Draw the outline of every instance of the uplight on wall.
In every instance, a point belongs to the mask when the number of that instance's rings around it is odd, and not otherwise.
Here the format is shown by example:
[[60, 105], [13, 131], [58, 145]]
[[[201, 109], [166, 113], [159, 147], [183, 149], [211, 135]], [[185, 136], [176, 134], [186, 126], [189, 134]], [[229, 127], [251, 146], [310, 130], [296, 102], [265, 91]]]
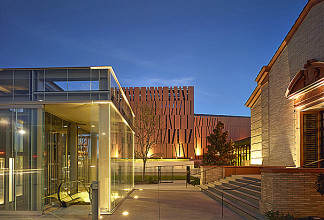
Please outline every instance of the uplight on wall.
[[262, 165], [262, 158], [252, 158], [251, 160], [251, 164], [256, 165]]
[[153, 154], [151, 148], [148, 153], [148, 157], [150, 158]]
[[198, 147], [196, 149], [196, 155], [199, 156], [201, 155], [201, 149], [202, 148]]

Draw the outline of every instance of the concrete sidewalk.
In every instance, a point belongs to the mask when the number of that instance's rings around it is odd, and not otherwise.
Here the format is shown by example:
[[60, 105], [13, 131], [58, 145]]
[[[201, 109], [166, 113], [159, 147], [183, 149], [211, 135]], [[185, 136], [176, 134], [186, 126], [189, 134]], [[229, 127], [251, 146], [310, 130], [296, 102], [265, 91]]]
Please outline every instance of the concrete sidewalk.
[[[136, 189], [118, 208], [113, 215], [103, 216], [103, 218], [107, 220], [132, 219], [139, 219], [143, 220], [148, 219], [162, 219], [166, 220], [173, 219], [221, 219], [221, 204], [210, 198], [191, 185], [189, 185], [187, 189], [184, 179], [173, 183], [167, 183], [144, 185], [135, 185]], [[224, 219], [234, 220], [243, 218], [225, 207], [224, 208]], [[121, 213], [126, 212], [130, 213], [126, 216]], [[137, 199], [133, 198], [138, 195]], [[142, 187], [142, 191], [138, 190]]]

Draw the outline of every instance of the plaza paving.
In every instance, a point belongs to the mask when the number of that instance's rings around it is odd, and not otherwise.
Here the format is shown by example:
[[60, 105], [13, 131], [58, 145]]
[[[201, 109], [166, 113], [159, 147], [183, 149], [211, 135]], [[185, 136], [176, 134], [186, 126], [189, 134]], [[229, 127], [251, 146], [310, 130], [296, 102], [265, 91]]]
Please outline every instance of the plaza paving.
[[[166, 220], [171, 219], [221, 219], [221, 204], [210, 198], [191, 185], [186, 186], [185, 181], [176, 181], [173, 183], [167, 183], [147, 185], [136, 185], [136, 189], [115, 212], [113, 215], [106, 216], [103, 218], [109, 220], [130, 219], [162, 219]], [[243, 218], [225, 207], [224, 208], [224, 219], [229, 219], [234, 220]], [[126, 217], [122, 213], [126, 211], [129, 213]], [[138, 190], [140, 188], [144, 189], [142, 191]], [[137, 199], [133, 198], [138, 195]]]
[[[147, 219], [151, 220], [160, 219], [166, 220], [173, 219], [200, 219], [204, 220], [213, 219], [221, 219], [221, 204], [210, 198], [191, 185], [188, 185], [187, 188], [184, 180], [180, 180], [173, 183], [167, 183], [143, 185], [136, 185], [135, 189], [132, 193], [118, 208], [113, 215], [104, 215], [103, 219], [108, 220], [139, 219], [143, 220]], [[61, 208], [41, 216], [22, 216], [18, 217], [0, 216], [0, 219], [66, 219], [91, 219], [91, 216], [88, 215], [92, 207], [84, 205], [74, 206], [66, 208]], [[224, 208], [224, 219], [236, 220], [243, 219], [243, 218], [225, 207]], [[121, 213], [128, 212], [126, 216]], [[142, 191], [139, 190], [141, 187]]]

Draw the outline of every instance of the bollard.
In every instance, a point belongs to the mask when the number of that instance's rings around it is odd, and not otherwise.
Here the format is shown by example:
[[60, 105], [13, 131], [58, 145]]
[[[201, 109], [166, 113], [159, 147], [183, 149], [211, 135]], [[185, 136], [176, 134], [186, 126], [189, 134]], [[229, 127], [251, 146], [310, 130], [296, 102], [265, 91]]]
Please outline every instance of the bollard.
[[99, 219], [98, 212], [98, 181], [92, 181], [91, 187], [92, 191], [92, 220], [97, 220]]
[[186, 183], [186, 187], [187, 189], [187, 184], [190, 184], [190, 166], [187, 166], [187, 174]]
[[190, 183], [190, 166], [187, 166], [187, 183], [191, 184]]

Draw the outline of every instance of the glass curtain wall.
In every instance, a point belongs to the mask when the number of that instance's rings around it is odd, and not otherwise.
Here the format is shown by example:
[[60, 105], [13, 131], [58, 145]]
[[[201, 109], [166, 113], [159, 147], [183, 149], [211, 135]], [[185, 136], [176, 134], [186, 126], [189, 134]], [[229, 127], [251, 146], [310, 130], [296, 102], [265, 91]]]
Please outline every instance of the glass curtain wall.
[[0, 184], [0, 210], [23, 211], [21, 210], [36, 211], [42, 211], [42, 199], [44, 194], [43, 187], [43, 149], [44, 145], [43, 138], [43, 114], [41, 106], [38, 108], [22, 108], [0, 109]]
[[[42, 211], [47, 207], [60, 205], [59, 200], [79, 200], [73, 198], [82, 198], [82, 202], [89, 202], [89, 188], [92, 181], [99, 181], [99, 205], [101, 214], [110, 213], [134, 187], [134, 176], [133, 169], [134, 149], [133, 145], [134, 135], [131, 128], [134, 116], [124, 94], [112, 69], [108, 67], [87, 67], [83, 68], [16, 69], [0, 69], [0, 82], [0, 130], [0, 210]], [[22, 107], [8, 107], [9, 105]]]
[[111, 199], [112, 207], [115, 207], [130, 191], [134, 187], [133, 160], [133, 143], [134, 135], [132, 130], [126, 122], [123, 119], [120, 114], [116, 110], [113, 104], [110, 108], [110, 132], [111, 154], [111, 180], [112, 178], [111, 187]]

